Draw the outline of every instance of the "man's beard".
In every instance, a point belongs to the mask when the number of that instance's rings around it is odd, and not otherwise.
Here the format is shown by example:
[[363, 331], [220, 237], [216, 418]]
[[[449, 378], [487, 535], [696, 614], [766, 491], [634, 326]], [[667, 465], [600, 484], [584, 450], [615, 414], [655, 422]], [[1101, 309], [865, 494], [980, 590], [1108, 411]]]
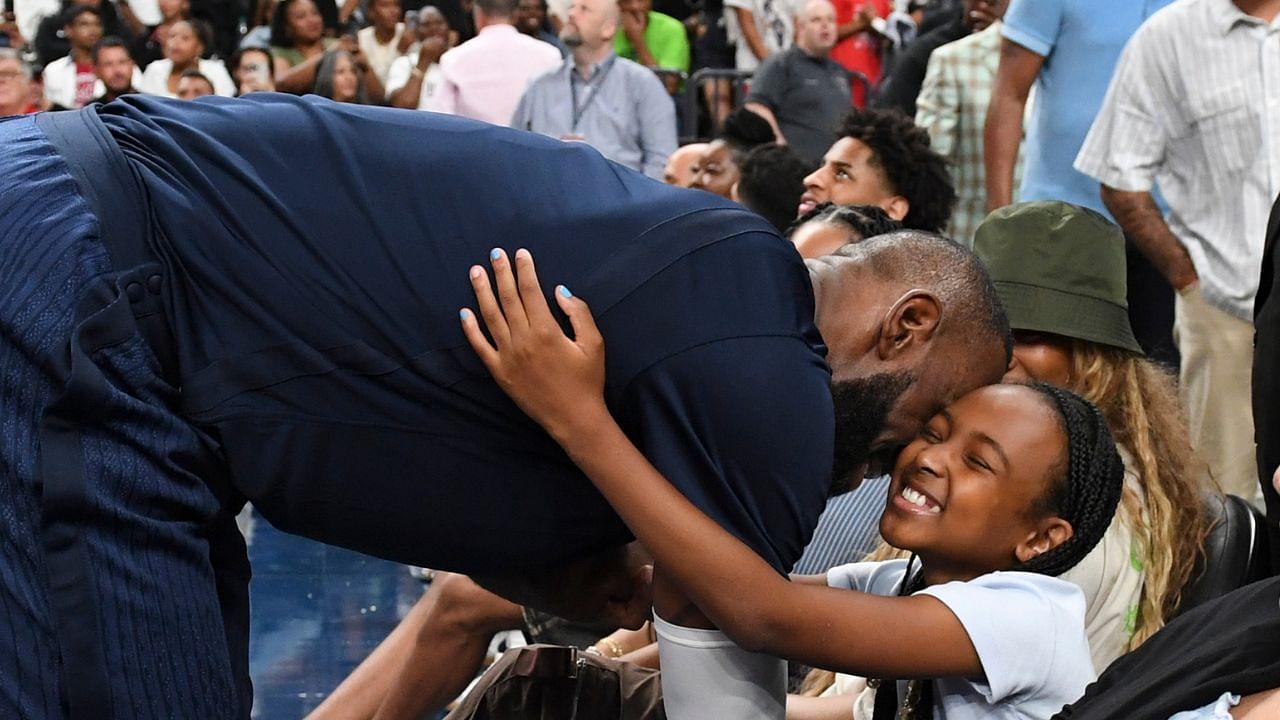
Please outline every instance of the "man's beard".
[[565, 27], [560, 35], [560, 39], [565, 46], [571, 48], [575, 48], [581, 46], [584, 41], [580, 31], [575, 28], [571, 31], [569, 27]]
[[890, 411], [896, 400], [914, 381], [913, 375], [906, 371], [895, 373], [884, 373], [831, 384], [835, 415], [835, 435], [833, 467], [830, 492], [831, 496], [842, 494], [856, 488], [863, 478], [851, 476], [870, 461], [871, 445], [883, 430]]

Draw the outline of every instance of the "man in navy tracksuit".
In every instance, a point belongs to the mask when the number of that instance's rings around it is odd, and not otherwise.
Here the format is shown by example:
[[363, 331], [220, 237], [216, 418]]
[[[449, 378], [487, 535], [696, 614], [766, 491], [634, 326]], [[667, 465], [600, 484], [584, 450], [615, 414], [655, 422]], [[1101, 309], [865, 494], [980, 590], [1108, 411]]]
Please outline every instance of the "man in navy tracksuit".
[[[232, 519], [245, 499], [280, 529], [389, 559], [489, 578], [499, 592], [556, 611], [630, 618], [649, 598], [628, 585], [639, 575], [619, 550], [630, 538], [625, 526], [552, 440], [505, 397], [464, 342], [456, 310], [473, 301], [466, 271], [496, 247], [531, 249], [543, 276], [589, 300], [608, 345], [608, 400], [626, 429], [673, 484], [783, 572], [799, 557], [828, 495], [836, 423], [824, 343], [814, 323], [814, 297], [804, 263], [763, 219], [707, 194], [669, 188], [607, 162], [589, 148], [456, 118], [265, 94], [251, 100], [174, 103], [139, 96], [84, 111], [0, 121], [0, 492], [12, 501], [0, 520], [0, 607], [11, 642], [0, 647], [0, 717], [225, 717], [247, 714], [247, 560]], [[925, 406], [987, 379], [1001, 360], [994, 340], [972, 370], [898, 399], [880, 445], [901, 441]]]

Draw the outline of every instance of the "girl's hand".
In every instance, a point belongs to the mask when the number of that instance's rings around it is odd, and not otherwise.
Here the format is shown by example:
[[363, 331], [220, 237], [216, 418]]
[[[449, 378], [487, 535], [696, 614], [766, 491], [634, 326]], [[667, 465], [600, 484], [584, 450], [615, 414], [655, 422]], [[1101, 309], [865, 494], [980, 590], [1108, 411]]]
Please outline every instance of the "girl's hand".
[[554, 299], [571, 321], [575, 338], [567, 337], [553, 316], [540, 287], [531, 254], [523, 249], [516, 252], [514, 273], [506, 253], [496, 248], [491, 255], [496, 291], [483, 267], [474, 265], [469, 272], [481, 316], [493, 342], [486, 338], [474, 313], [467, 309], [460, 311], [464, 335], [502, 389], [531, 417], [562, 443], [580, 429], [590, 428], [608, 414], [603, 397], [605, 374], [603, 341], [586, 303], [572, 295], [564, 286], [557, 286]]

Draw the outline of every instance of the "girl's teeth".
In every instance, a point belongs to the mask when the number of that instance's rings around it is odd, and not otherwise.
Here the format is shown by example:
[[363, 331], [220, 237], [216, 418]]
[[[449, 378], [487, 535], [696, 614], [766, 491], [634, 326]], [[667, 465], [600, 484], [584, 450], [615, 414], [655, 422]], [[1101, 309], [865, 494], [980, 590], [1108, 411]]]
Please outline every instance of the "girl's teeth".
[[912, 488], [904, 486], [900, 494], [905, 499], [912, 504], [918, 507], [927, 508], [930, 514], [940, 514], [940, 507], [930, 505], [927, 499], [923, 494], [913, 490]]

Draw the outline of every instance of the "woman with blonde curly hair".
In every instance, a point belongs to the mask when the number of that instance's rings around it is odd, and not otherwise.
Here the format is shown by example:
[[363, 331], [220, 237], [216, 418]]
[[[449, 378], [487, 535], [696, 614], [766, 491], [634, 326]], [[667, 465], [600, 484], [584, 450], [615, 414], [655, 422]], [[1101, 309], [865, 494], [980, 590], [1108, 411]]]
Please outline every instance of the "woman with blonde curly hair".
[[1007, 380], [1040, 380], [1073, 390], [1097, 405], [1105, 416], [1124, 458], [1127, 474], [1121, 510], [1100, 547], [1067, 577], [1082, 586], [1089, 602], [1088, 626], [1094, 661], [1099, 673], [1120, 655], [1139, 646], [1177, 613], [1183, 591], [1201, 554], [1211, 522], [1205, 511], [1205, 493], [1215, 491], [1205, 465], [1194, 455], [1172, 375], [1145, 358], [1131, 331], [1125, 306], [1124, 241], [1119, 228], [1092, 211], [1058, 202], [1028, 202], [998, 210], [981, 223], [975, 241], [975, 251], [987, 265], [1010, 318], [1015, 337], [1014, 357]]

